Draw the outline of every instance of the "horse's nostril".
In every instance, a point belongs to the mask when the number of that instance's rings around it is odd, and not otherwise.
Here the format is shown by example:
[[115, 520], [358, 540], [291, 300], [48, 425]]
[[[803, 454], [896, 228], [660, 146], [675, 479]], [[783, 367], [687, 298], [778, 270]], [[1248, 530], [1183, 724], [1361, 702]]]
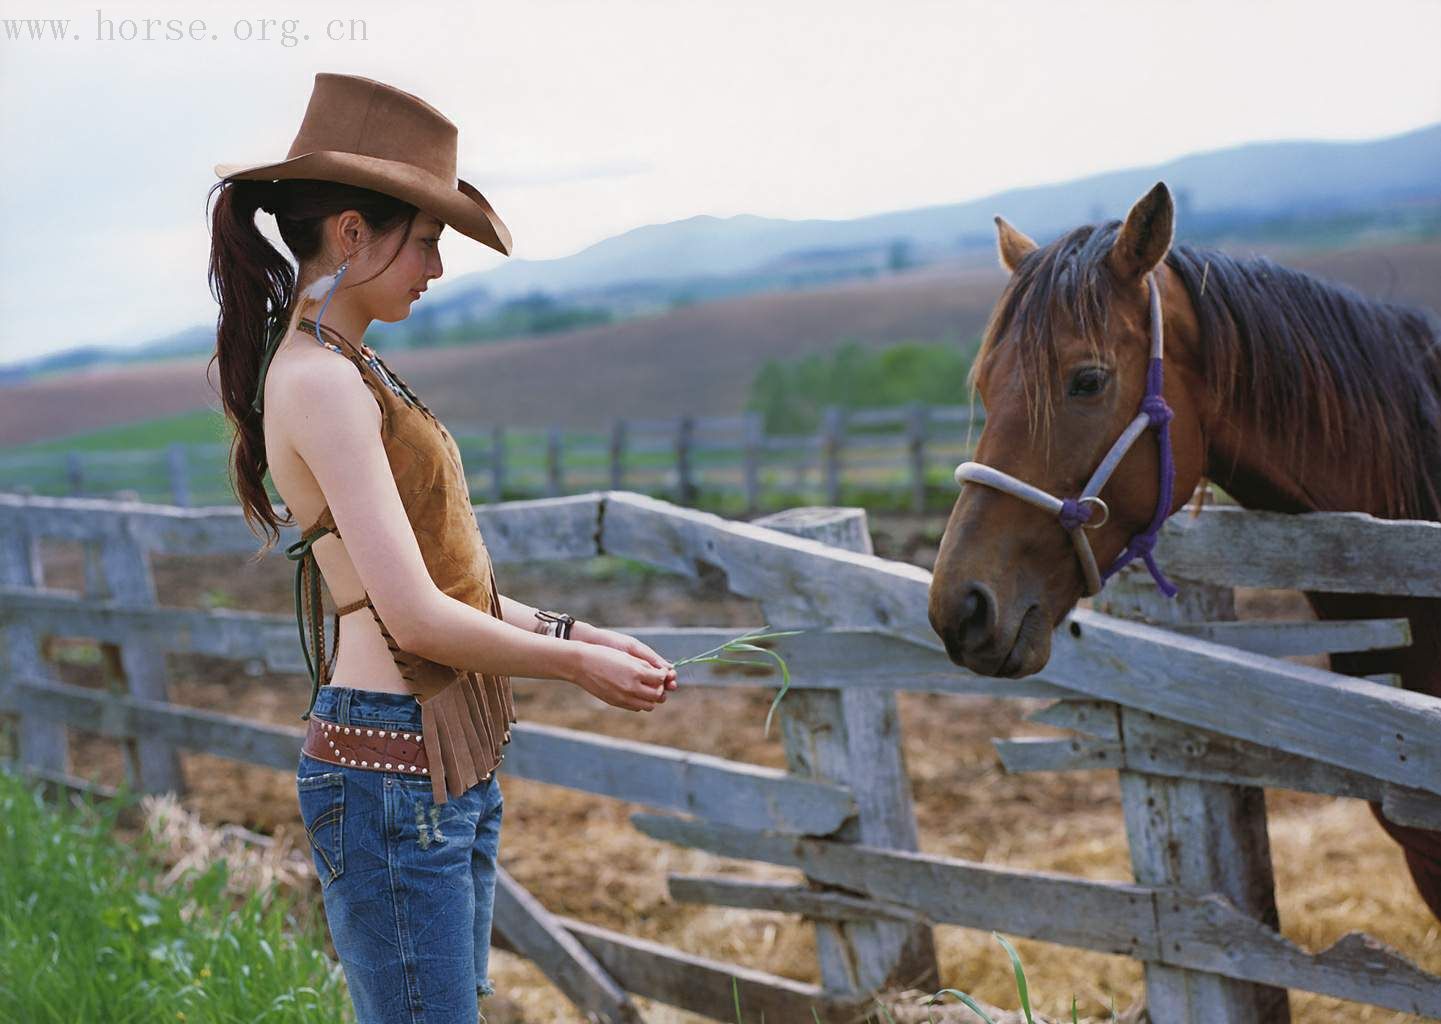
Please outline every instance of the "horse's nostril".
[[988, 640], [995, 627], [995, 604], [993, 596], [988, 587], [980, 583], [972, 583], [967, 588], [965, 596], [961, 603], [961, 634], [968, 647], [983, 643]]
[[980, 606], [981, 600], [980, 596], [975, 589], [971, 589], [967, 594], [960, 609], [960, 618], [962, 622], [969, 622], [975, 615]]

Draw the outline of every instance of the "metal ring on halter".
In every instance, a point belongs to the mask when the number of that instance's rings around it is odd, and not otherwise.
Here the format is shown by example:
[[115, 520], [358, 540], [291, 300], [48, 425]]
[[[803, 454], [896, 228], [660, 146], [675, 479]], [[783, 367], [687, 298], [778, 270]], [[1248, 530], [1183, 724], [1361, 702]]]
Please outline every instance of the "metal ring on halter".
[[1100, 507], [1102, 513], [1102, 517], [1098, 522], [1094, 522], [1087, 521], [1081, 525], [1087, 529], [1097, 529], [1105, 525], [1109, 518], [1109, 508], [1102, 498], [1096, 495], [1087, 495], [1076, 500], [1078, 504], [1083, 505], [1088, 502], [1092, 502]]

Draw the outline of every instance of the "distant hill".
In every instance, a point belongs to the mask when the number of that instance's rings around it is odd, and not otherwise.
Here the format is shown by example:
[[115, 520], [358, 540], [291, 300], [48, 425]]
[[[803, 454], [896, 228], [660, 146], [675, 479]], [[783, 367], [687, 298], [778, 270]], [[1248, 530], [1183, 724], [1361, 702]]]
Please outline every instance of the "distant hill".
[[[386, 352], [490, 335], [514, 318], [506, 310], [538, 292], [555, 298], [561, 323], [568, 307], [576, 320], [619, 320], [737, 296], [875, 278], [917, 265], [993, 266], [994, 215], [999, 212], [1040, 242], [1076, 224], [1120, 216], [1158, 180], [1165, 180], [1177, 198], [1180, 236], [1192, 242], [1313, 242], [1319, 246], [1349, 244], [1381, 229], [1393, 240], [1441, 234], [1441, 123], [1405, 134], [1361, 142], [1288, 142], [1258, 143], [1183, 157], [1161, 165], [1110, 172], [1068, 182], [1011, 190], [968, 202], [892, 212], [848, 220], [787, 220], [745, 215], [722, 218], [703, 216], [635, 228], [566, 257], [541, 261], [513, 260], [486, 272], [460, 277], [437, 288], [406, 322], [373, 325], [366, 339]], [[121, 350], [111, 347], [78, 348], [0, 368], [0, 388], [12, 387], [31, 376], [213, 351], [213, 324], [202, 324], [157, 341]]]
[[[564, 334], [436, 350], [400, 352], [386, 359], [458, 435], [495, 423], [528, 428], [552, 426], [602, 430], [617, 416], [731, 415], [742, 407], [754, 375], [770, 358], [788, 359], [830, 350], [848, 337], [874, 347], [907, 340], [959, 342], [973, 338], [983, 327], [1006, 279], [992, 257], [984, 269], [942, 264], [875, 279], [801, 291], [760, 294], [684, 307], [664, 315], [580, 329]], [[205, 357], [57, 376], [9, 389], [0, 402], [0, 446], [50, 438], [220, 405], [206, 374]], [[1349, 284], [1374, 297], [1441, 308], [1441, 241], [1419, 244], [1352, 247], [1327, 253], [1267, 252], [1284, 264]], [[957, 402], [964, 399], [963, 385], [957, 381]]]
[[638, 279], [671, 279], [740, 273], [798, 250], [880, 247], [900, 237], [912, 241], [920, 253], [940, 255], [994, 243], [993, 215], [1003, 212], [1009, 221], [1039, 240], [1080, 223], [1120, 216], [1158, 180], [1165, 180], [1182, 205], [1180, 220], [1190, 239], [1204, 236], [1194, 218], [1344, 210], [1441, 199], [1441, 123], [1414, 132], [1373, 141], [1257, 143], [1179, 158], [1161, 165], [1110, 172], [1068, 182], [1007, 191], [973, 201], [880, 214], [851, 220], [783, 220], [744, 215], [722, 218], [699, 216], [676, 222], [637, 228], [564, 258], [540, 261], [516, 260], [457, 281], [453, 287], [480, 281], [497, 296], [539, 289], [560, 293]]

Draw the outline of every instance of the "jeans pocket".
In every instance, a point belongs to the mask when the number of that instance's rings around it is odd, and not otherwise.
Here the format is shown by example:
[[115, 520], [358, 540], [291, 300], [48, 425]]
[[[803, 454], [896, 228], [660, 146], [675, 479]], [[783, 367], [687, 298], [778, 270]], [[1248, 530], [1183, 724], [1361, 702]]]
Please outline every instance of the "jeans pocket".
[[345, 777], [343, 772], [337, 771], [300, 777], [296, 780], [301, 817], [309, 838], [316, 872], [324, 889], [342, 874], [344, 867], [343, 823], [345, 798]]

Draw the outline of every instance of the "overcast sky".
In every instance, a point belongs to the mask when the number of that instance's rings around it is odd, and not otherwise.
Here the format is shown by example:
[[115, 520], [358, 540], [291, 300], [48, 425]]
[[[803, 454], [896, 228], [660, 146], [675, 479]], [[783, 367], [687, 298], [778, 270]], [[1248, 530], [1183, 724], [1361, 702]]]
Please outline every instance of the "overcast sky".
[[[1046, 183], [1250, 141], [1282, 139], [1364, 139], [1400, 133], [1441, 119], [1441, 2], [1041, 3], [814, 0], [471, 0], [467, 2], [131, 3], [0, 0], [0, 363], [85, 343], [134, 343], [215, 318], [206, 278], [209, 238], [205, 205], [215, 163], [282, 160], [300, 123], [317, 70], [366, 75], [420, 95], [459, 125], [459, 174], [480, 188], [512, 230], [517, 258], [558, 258], [636, 226], [703, 214], [839, 218], [976, 198], [1006, 188]], [[448, 279], [493, 266], [506, 258], [450, 230], [441, 245]], [[191, 20], [203, 18], [203, 39], [121, 38], [147, 18]], [[65, 40], [29, 38], [28, 20], [69, 18]], [[325, 40], [330, 19], [362, 19], [365, 39]]]

